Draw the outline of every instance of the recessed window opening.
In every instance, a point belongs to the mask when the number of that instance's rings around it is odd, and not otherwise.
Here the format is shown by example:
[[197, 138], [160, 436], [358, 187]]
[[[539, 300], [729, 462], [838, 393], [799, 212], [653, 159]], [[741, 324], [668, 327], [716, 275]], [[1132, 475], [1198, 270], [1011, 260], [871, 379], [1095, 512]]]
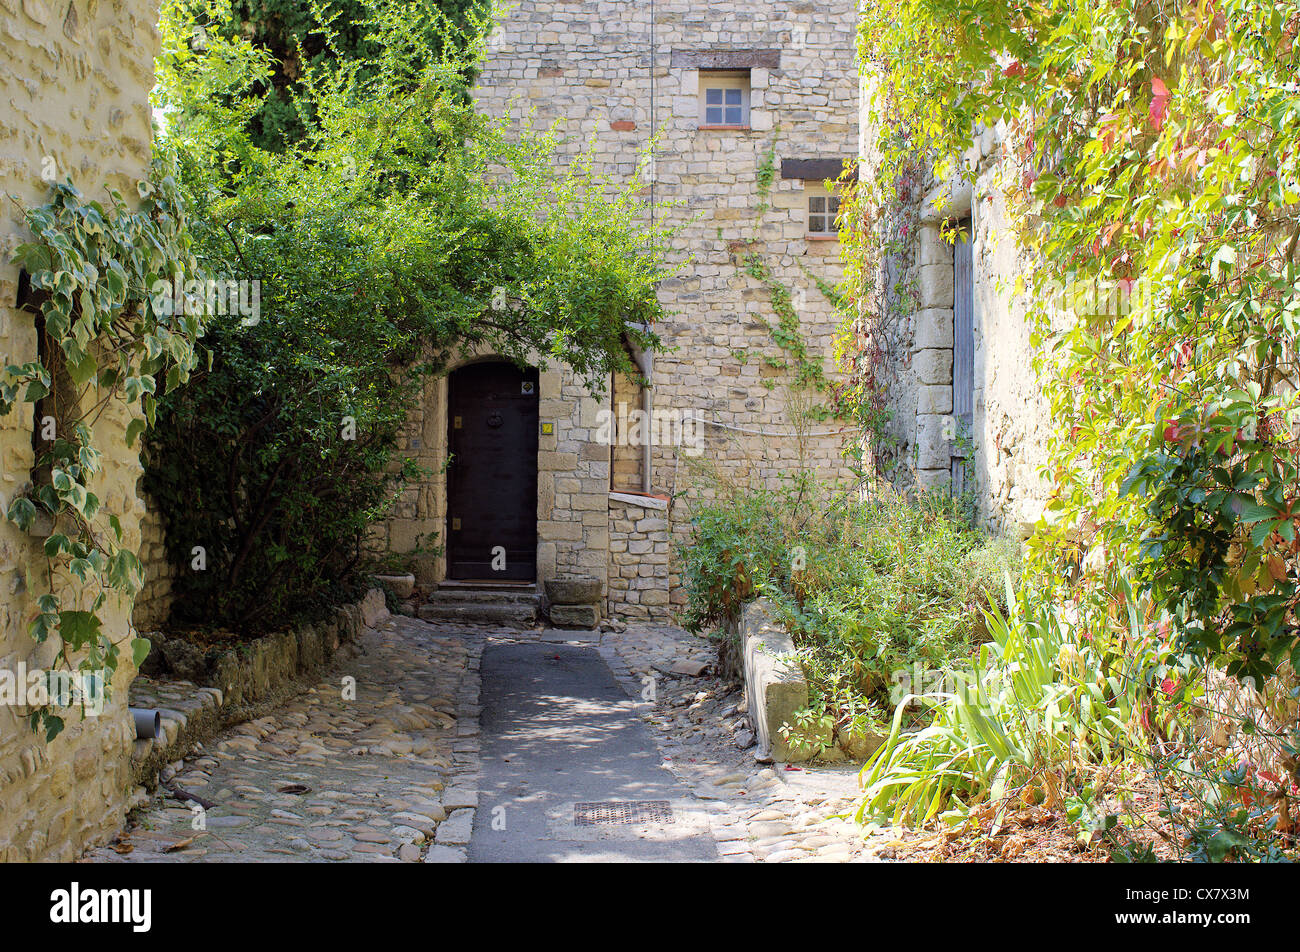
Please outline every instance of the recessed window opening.
[[745, 128], [749, 126], [751, 94], [749, 70], [701, 70], [699, 83], [701, 112], [700, 121], [702, 126]]

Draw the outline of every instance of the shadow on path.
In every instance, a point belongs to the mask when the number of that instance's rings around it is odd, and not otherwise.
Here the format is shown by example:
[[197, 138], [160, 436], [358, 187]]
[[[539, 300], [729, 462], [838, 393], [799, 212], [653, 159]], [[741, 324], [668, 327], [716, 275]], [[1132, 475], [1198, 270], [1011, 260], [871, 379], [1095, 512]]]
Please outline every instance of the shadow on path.
[[[482, 766], [479, 804], [470, 846], [471, 862], [707, 861], [719, 858], [704, 810], [663, 766], [655, 740], [595, 647], [500, 642], [486, 646], [482, 660], [481, 726]], [[574, 802], [669, 800], [676, 818], [671, 824], [575, 826]]]

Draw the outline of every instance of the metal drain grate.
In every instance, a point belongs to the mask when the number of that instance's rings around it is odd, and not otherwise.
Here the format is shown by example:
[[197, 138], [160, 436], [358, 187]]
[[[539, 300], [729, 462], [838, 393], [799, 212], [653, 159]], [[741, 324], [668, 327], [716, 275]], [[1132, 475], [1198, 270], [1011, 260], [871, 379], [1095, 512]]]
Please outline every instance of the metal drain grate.
[[606, 801], [600, 802], [574, 803], [574, 822], [576, 826], [585, 826], [631, 824], [666, 823], [674, 822], [673, 812], [668, 801]]

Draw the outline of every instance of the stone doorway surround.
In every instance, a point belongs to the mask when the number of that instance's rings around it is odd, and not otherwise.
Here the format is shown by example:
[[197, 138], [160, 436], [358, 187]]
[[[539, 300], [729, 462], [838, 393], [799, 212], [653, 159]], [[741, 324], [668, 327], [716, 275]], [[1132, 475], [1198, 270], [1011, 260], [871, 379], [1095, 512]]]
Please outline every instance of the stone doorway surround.
[[[601, 410], [610, 410], [611, 394], [595, 396], [570, 369], [552, 361], [538, 374], [537, 525], [537, 583], [568, 574], [599, 578], [603, 591], [608, 591], [610, 447], [597, 439]], [[406, 488], [387, 521], [377, 526], [369, 542], [375, 553], [392, 553], [407, 562], [421, 588], [432, 588], [447, 579], [447, 560], [441, 545], [446, 539], [448, 517], [446, 464], [448, 452], [449, 374], [468, 364], [506, 359], [488, 348], [466, 352], [449, 364], [447, 372], [424, 382], [421, 401], [410, 411], [398, 452], [413, 459], [432, 474]], [[529, 360], [530, 366], [540, 366], [541, 360]]]
[[944, 223], [972, 216], [972, 185], [962, 178], [956, 177], [925, 196], [920, 219], [918, 292], [919, 309], [916, 315], [911, 358], [916, 377], [916, 483], [922, 489], [935, 488], [950, 483], [958, 427], [953, 414], [954, 322], [954, 293], [955, 281], [953, 248], [943, 237]]

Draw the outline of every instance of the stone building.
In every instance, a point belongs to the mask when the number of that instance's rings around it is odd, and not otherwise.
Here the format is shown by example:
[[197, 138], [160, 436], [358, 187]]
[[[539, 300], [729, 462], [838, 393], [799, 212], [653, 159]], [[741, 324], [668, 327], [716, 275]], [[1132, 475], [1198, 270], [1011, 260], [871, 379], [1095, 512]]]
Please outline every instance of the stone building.
[[[880, 350], [888, 411], [886, 467], [896, 485], [926, 489], [950, 486], [973, 493], [978, 521], [988, 528], [1023, 537], [1042, 512], [1049, 488], [1038, 470], [1046, 463], [1050, 412], [1033, 366], [1034, 351], [1021, 280], [1030, 275], [1033, 265], [1014, 235], [1002, 183], [1017, 173], [1000, 129], [988, 128], [976, 135], [950, 181], [937, 181], [929, 168], [921, 167], [901, 210], [880, 228], [882, 245], [905, 249], [902, 254], [881, 255], [878, 286], [898, 304], [871, 331]], [[862, 98], [862, 177], [875, 175], [874, 132], [870, 118], [868, 78]]]
[[[406, 553], [422, 584], [513, 579], [525, 584], [575, 574], [600, 580], [603, 612], [619, 617], [665, 619], [682, 599], [672, 543], [686, 532], [698, 466], [714, 466], [724, 479], [772, 482], [805, 464], [828, 476], [840, 476], [842, 431], [834, 422], [808, 424], [801, 409], [812, 398], [791, 382], [811, 363], [830, 376], [837, 316], [826, 292], [841, 278], [833, 194], [826, 187], [858, 153], [858, 87], [854, 48], [856, 9], [854, 0], [731, 0], [721, 3], [524, 0], [511, 6], [492, 37], [475, 96], [483, 111], [542, 126], [558, 125], [564, 157], [592, 148], [599, 171], [623, 182], [637, 175], [641, 156], [657, 133], [655, 152], [644, 178], [646, 198], [671, 203], [662, 220], [678, 229], [673, 250], [679, 270], [658, 292], [670, 315], [656, 330], [666, 345], [654, 354], [634, 354], [643, 379], [621, 378], [595, 394], [563, 366], [524, 372], [481, 355], [429, 386], [411, 421], [407, 450], [439, 473], [449, 448], [455, 458], [449, 471], [411, 489], [384, 531], [388, 551]], [[797, 357], [781, 341], [779, 303], [787, 300], [797, 319]], [[652, 440], [641, 440], [637, 412], [650, 414]], [[429, 540], [445, 543], [445, 553], [419, 553]]]
[[[34, 207], [48, 200], [50, 182], [70, 178], [89, 195], [106, 184], [126, 195], [135, 195], [135, 183], [146, 175], [150, 159], [152, 64], [159, 45], [157, 0], [123, 0], [110, 4], [86, 0], [0, 0], [0, 101], [8, 104], [0, 131], [0, 194], [13, 195], [23, 206]], [[129, 757], [136, 734], [126, 708], [127, 687], [135, 673], [126, 644], [113, 684], [113, 702], [101, 714], [80, 720], [70, 715], [66, 729], [49, 744], [31, 732], [21, 704], [0, 704], [0, 861], [74, 859], [85, 845], [118, 831], [130, 788]], [[22, 534], [8, 520], [0, 520], [0, 670], [10, 674], [47, 668], [57, 647], [53, 638], [38, 647], [27, 631], [34, 611], [27, 585], [42, 585], [47, 563], [39, 536]], [[142, 465], [122, 439], [130, 417], [121, 401], [112, 401], [94, 424], [95, 443], [105, 451], [104, 469], [94, 487], [106, 511], [120, 517], [125, 546], [138, 549], [145, 506], [136, 489]], [[38, 346], [34, 313], [17, 307], [19, 275], [7, 252], [27, 235], [20, 209], [5, 201], [0, 232], [0, 350], [6, 364], [37, 360]], [[0, 512], [30, 483], [34, 460], [32, 406], [21, 402], [0, 421]], [[120, 643], [129, 639], [130, 604], [112, 597], [99, 611], [108, 635]], [[76, 592], [67, 591], [67, 605], [75, 604]]]

